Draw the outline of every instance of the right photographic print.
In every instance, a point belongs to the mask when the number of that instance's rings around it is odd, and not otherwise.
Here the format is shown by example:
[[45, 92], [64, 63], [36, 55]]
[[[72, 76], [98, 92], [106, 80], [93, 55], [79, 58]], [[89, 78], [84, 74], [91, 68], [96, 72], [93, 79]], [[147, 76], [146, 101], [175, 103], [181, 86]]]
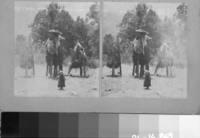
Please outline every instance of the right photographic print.
[[151, 3], [129, 2], [103, 2], [103, 36], [102, 41], [103, 41], [102, 85], [102, 89], [101, 93], [102, 97], [131, 98], [158, 98], [181, 99], [187, 99], [187, 48], [188, 44], [187, 27], [187, 17], [188, 7], [186, 3]]

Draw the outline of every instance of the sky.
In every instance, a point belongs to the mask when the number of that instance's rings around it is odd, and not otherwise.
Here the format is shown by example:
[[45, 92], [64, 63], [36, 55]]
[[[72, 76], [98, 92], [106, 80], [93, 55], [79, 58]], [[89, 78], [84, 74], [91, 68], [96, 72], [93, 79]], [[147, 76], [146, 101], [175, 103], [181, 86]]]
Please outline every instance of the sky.
[[[104, 17], [103, 24], [103, 35], [107, 34], [111, 34], [114, 36], [116, 36], [117, 35], [119, 31], [119, 27], [117, 27], [121, 22], [125, 13], [129, 10], [131, 10], [135, 8], [137, 6], [138, 2], [104, 2], [103, 9], [104, 9], [103, 16]], [[182, 3], [146, 3], [148, 7], [151, 7], [157, 13], [160, 18], [160, 19], [164, 19], [167, 15], [168, 18], [172, 18], [175, 12], [176, 12], [176, 8]]]
[[[152, 9], [157, 12], [160, 18], [163, 19], [164, 19], [165, 16], [170, 17], [172, 17], [175, 12], [176, 12], [176, 8], [181, 4], [179, 3], [145, 3], [149, 6], [152, 6]], [[120, 13], [126, 13], [128, 9], [129, 10], [131, 10], [139, 3], [137, 2], [105, 2], [104, 5], [104, 9], [105, 13], [107, 11], [114, 11]]]
[[[30, 28], [28, 28], [28, 25], [32, 23], [36, 14], [37, 14], [39, 10], [44, 9], [45, 9], [47, 5], [52, 2], [43, 2], [35, 1], [37, 2], [31, 1], [16, 1], [15, 4], [15, 35], [20, 34], [26, 35], [27, 37], [30, 32]], [[72, 17], [72, 18], [76, 20], [77, 16], [84, 18], [88, 12], [90, 7], [95, 2], [58, 2], [59, 5], [63, 5], [68, 12], [69, 12]], [[104, 2], [104, 5], [103, 5], [105, 13], [111, 11], [117, 13], [119, 13], [119, 17], [116, 17], [121, 19], [128, 9], [129, 10], [133, 9], [138, 3], [134, 2]], [[162, 20], [165, 16], [172, 17], [175, 12], [177, 7], [181, 3], [147, 3], [147, 5], [151, 5], [153, 9], [157, 12]], [[115, 26], [117, 25], [112, 25]]]

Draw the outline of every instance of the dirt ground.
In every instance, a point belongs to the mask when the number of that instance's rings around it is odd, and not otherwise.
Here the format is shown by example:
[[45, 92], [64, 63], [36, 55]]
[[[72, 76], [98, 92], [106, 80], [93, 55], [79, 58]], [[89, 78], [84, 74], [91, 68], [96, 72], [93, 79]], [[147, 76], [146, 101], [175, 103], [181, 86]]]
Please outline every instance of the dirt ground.
[[[112, 70], [106, 67], [107, 66], [103, 67], [102, 88], [102, 96], [105, 97], [135, 98], [166, 98], [183, 99], [187, 98], [187, 68], [180, 69], [173, 67], [173, 78], [170, 78], [162, 76], [151, 76], [152, 80], [150, 90], [146, 90], [143, 86], [143, 79], [134, 78], [132, 75], [132, 66], [123, 64], [122, 67], [122, 77], [115, 77], [113, 78], [109, 76]], [[26, 97], [99, 97], [99, 69], [88, 69], [87, 72], [88, 78], [81, 78], [77, 77], [65, 76], [66, 80], [65, 83], [66, 87], [62, 91], [57, 88], [58, 80], [54, 80], [46, 76], [46, 65], [35, 65], [35, 78], [32, 74], [32, 70], [29, 70], [29, 77], [25, 79], [25, 70], [24, 70], [17, 66], [15, 68], [15, 85], [14, 83], [15, 91], [15, 96]], [[75, 69], [77, 70], [72, 70], [71, 74], [75, 76], [79, 76], [79, 69]], [[160, 75], [165, 75], [166, 71], [165, 69], [161, 69], [156, 72]], [[64, 66], [64, 74], [67, 74], [68, 68]], [[152, 66], [150, 69], [151, 74], [153, 74], [154, 69]], [[116, 75], [119, 70], [116, 69], [115, 71]]]
[[[58, 80], [54, 80], [46, 76], [46, 66], [44, 65], [35, 65], [35, 77], [33, 77], [32, 72], [32, 70], [29, 70], [29, 77], [27, 78], [23, 77], [25, 76], [25, 70], [22, 69], [18, 66], [15, 67], [15, 79], [14, 84], [15, 96], [26, 97], [99, 97], [99, 69], [88, 69], [87, 72], [88, 78], [81, 78], [77, 77], [65, 76], [66, 82], [65, 80], [65, 85], [64, 90], [60, 90], [57, 86], [58, 84]], [[71, 71], [71, 74], [73, 74], [73, 76], [78, 76], [80, 72], [79, 69], [75, 69]], [[69, 67], [64, 67], [63, 71], [65, 75], [66, 73], [67, 75], [68, 68]]]
[[[161, 69], [159, 69], [157, 73], [161, 76], [155, 76], [153, 75], [151, 77], [151, 85], [150, 90], [146, 90], [143, 86], [144, 79], [134, 78], [132, 75], [132, 66], [123, 64], [122, 67], [122, 77], [116, 77], [112, 78], [107, 76], [110, 75], [112, 70], [106, 67], [103, 67], [102, 91], [102, 96], [105, 97], [115, 97], [136, 98], [166, 98], [183, 99], [187, 98], [187, 68], [183, 68], [183, 69], [173, 67], [172, 69], [174, 78], [165, 77], [166, 73], [166, 69], [165, 68]], [[153, 74], [154, 71], [154, 67], [150, 67], [150, 73]], [[117, 68], [115, 72], [116, 75], [119, 71]]]

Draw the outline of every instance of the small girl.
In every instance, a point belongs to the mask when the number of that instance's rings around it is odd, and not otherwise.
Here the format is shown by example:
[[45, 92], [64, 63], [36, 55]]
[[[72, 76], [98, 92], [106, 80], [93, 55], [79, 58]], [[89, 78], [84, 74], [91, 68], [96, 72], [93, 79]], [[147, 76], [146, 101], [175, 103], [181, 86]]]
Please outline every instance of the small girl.
[[65, 78], [62, 70], [61, 72], [60, 70], [58, 82], [58, 87], [60, 87], [59, 91], [60, 90], [63, 90], [63, 87], [65, 87]]
[[149, 86], [151, 86], [151, 78], [150, 73], [147, 69], [145, 72], [144, 86], [145, 87], [147, 88], [145, 89], [149, 89]]

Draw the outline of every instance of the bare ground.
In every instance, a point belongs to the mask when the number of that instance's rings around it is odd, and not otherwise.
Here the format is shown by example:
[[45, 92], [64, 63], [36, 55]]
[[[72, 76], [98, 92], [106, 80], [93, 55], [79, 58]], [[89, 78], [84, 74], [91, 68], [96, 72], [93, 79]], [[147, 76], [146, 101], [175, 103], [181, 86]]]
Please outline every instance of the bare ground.
[[[15, 96], [26, 97], [99, 97], [99, 76], [99, 69], [88, 69], [87, 72], [88, 78], [84, 78], [67, 76], [64, 78], [66, 79], [65, 84], [64, 90], [60, 90], [57, 86], [58, 84], [58, 80], [53, 80], [53, 79], [46, 76], [46, 66], [44, 65], [35, 65], [35, 77], [33, 77], [32, 72], [32, 70], [29, 70], [29, 77], [27, 78], [23, 77], [25, 76], [25, 70], [21, 69], [19, 66], [15, 67], [15, 85], [14, 83]], [[78, 76], [80, 72], [78, 68], [77, 70], [72, 70], [71, 72], [74, 76]], [[68, 68], [69, 67], [64, 67], [63, 72], [64, 70], [64, 74], [67, 74]]]
[[[116, 97], [137, 98], [166, 98], [183, 99], [187, 98], [187, 68], [181, 68], [183, 69], [173, 67], [173, 78], [165, 77], [164, 76], [166, 73], [166, 68], [160, 69], [157, 73], [162, 76], [151, 76], [152, 80], [151, 81], [151, 85], [150, 90], [146, 90], [143, 86], [143, 79], [135, 78], [132, 75], [132, 66], [123, 64], [122, 67], [122, 77], [117, 77], [111, 78], [113, 77], [108, 77], [108, 75], [111, 75], [111, 69], [104, 67], [103, 68], [102, 91], [102, 96], [105, 97]], [[154, 71], [154, 67], [150, 67], [150, 71], [152, 75]], [[115, 72], [117, 74], [118, 72], [118, 68]]]
[[[135, 98], [166, 98], [183, 99], [187, 98], [187, 68], [179, 69], [181, 68], [173, 68], [173, 73], [174, 77], [170, 78], [162, 76], [161, 77], [155, 76], [151, 76], [152, 80], [150, 90], [146, 90], [143, 86], [143, 79], [134, 78], [132, 75], [132, 66], [123, 64], [122, 67], [122, 77], [108, 77], [108, 75], [111, 75], [111, 69], [107, 68], [108, 67], [103, 67], [102, 90], [102, 96], [105, 97]], [[35, 65], [35, 72], [36, 74], [34, 78], [32, 75], [32, 70], [29, 70], [29, 77], [27, 78], [24, 77], [26, 71], [16, 66], [15, 69], [15, 85], [14, 83], [15, 91], [15, 96], [26, 97], [99, 97], [99, 69], [88, 69], [87, 72], [88, 78], [82, 78], [76, 77], [66, 76], [65, 86], [64, 90], [59, 90], [57, 86], [59, 80], [54, 80], [46, 76], [46, 65]], [[72, 70], [71, 74], [75, 76], [79, 76], [79, 69], [75, 70]], [[162, 69], [157, 72], [161, 75], [165, 75], [166, 71], [165, 69]], [[68, 67], [64, 67], [64, 74], [67, 74]], [[153, 74], [154, 69], [152, 66], [150, 69], [151, 74]], [[114, 71], [117, 75], [118, 70]]]

